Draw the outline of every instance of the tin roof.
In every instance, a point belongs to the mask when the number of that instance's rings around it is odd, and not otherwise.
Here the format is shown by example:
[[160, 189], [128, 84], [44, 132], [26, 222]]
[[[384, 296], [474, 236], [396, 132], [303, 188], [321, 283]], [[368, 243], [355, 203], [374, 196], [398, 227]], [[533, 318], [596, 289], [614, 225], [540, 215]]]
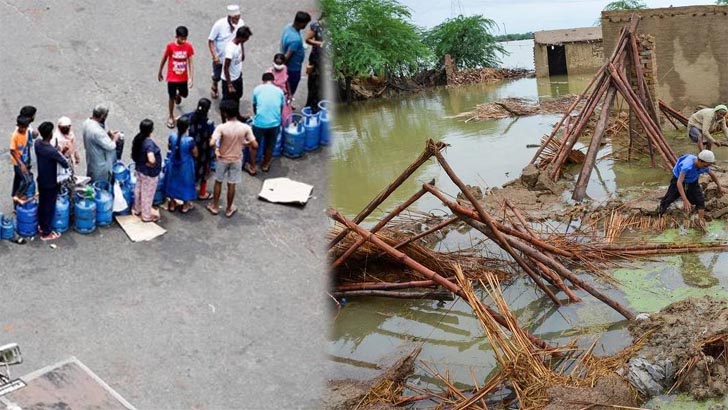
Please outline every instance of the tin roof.
[[601, 27], [597, 26], [595, 27], [588, 27], [557, 30], [539, 31], [534, 33], [534, 39], [535, 43], [547, 45], [578, 42], [585, 42], [602, 41], [602, 34]]

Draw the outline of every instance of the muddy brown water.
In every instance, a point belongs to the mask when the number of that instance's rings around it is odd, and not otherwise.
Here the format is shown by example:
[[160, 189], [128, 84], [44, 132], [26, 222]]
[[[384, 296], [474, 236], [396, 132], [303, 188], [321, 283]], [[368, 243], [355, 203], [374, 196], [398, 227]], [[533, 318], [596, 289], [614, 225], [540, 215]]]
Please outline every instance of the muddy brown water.
[[[372, 101], [341, 108], [337, 114], [330, 166], [331, 205], [352, 217], [421, 153], [425, 139], [432, 138], [451, 144], [445, 155], [460, 177], [468, 184], [489, 187], [499, 186], [517, 177], [536, 151], [525, 146], [539, 143], [541, 136], [549, 132], [558, 115], [545, 115], [468, 123], [448, 117], [473, 109], [477, 104], [505, 97], [550, 98], [579, 93], [589, 80], [589, 76], [542, 79], [529, 78], [489, 85], [481, 85], [449, 89], [441, 88], [388, 100]], [[328, 348], [333, 371], [331, 378], [367, 379], [374, 376], [415, 343], [424, 346], [419, 358], [441, 372], [449, 372], [451, 379], [461, 387], [473, 386], [473, 374], [481, 384], [496, 367], [490, 346], [468, 305], [458, 300], [452, 302], [391, 300], [378, 298], [356, 298], [345, 303], [333, 322]], [[728, 255], [716, 253], [662, 257], [649, 262], [632, 263], [609, 272], [623, 284], [615, 287], [595, 280], [596, 285], [637, 312], [651, 312], [686, 297], [705, 295], [728, 296]], [[584, 348], [598, 338], [596, 353], [613, 354], [631, 342], [622, 317], [586, 293], [578, 294], [584, 301], [556, 309], [527, 279], [515, 278], [504, 284], [505, 296], [523, 327], [553, 344], [564, 344], [577, 337]], [[599, 162], [589, 184], [588, 195], [596, 200], [603, 200], [629, 190], [667, 185], [669, 177], [663, 170], [649, 168], [646, 162], [616, 162], [606, 158]], [[454, 195], [457, 191], [437, 163], [428, 162], [366, 221], [370, 224], [385, 212], [414, 193], [422, 184], [434, 178], [441, 188]], [[478, 232], [454, 230], [435, 247], [444, 250], [466, 249], [483, 237]], [[663, 408], [708, 408], [684, 398], [662, 397], [647, 404]], [[418, 365], [409, 383], [421, 387], [432, 387], [439, 383], [422, 365]], [[440, 214], [447, 213], [436, 199], [426, 196], [414, 205], [418, 210]], [[675, 229], [651, 239], [695, 241], [697, 233]], [[667, 131], [668, 139], [678, 153], [692, 149], [681, 132]], [[724, 223], [717, 221], [709, 225], [710, 240], [725, 240]], [[608, 144], [602, 150], [600, 157], [610, 151]]]

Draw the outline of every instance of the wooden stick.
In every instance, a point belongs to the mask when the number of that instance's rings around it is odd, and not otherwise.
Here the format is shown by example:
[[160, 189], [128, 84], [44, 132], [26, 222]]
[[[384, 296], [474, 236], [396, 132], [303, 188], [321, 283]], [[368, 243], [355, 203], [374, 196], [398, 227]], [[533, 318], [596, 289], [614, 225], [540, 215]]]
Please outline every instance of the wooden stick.
[[435, 157], [450, 178], [458, 187], [472, 205], [480, 217], [488, 226], [493, 231], [493, 235], [496, 239], [496, 243], [508, 253], [528, 275], [541, 290], [558, 306], [562, 305], [561, 300], [557, 298], [549, 288], [543, 284], [538, 276], [519, 254], [518, 255], [505, 239], [503, 235], [495, 225], [493, 219], [487, 214], [482, 206], [474, 197], [470, 191], [450, 166], [440, 152], [435, 152]]
[[434, 232], [438, 231], [451, 224], [459, 220], [460, 219], [456, 217], [452, 217], [437, 225], [425, 231], [395, 245], [394, 248], [398, 249], [414, 241], [422, 238]]
[[581, 100], [586, 96], [588, 91], [596, 81], [603, 73], [607, 66], [602, 66], [596, 74], [591, 79], [589, 83], [568, 109], [556, 125], [553, 127], [551, 132], [545, 141], [541, 145], [529, 163], [534, 164], [537, 160], [546, 146], [549, 144], [563, 124], [565, 125], [564, 135], [566, 135], [566, 128], [569, 128], [565, 122]]
[[598, 152], [601, 146], [601, 142], [605, 133], [610, 114], [612, 104], [616, 94], [616, 89], [612, 84], [608, 91], [604, 102], [602, 106], [599, 118], [597, 123], [580, 173], [579, 174], [572, 197], [575, 201], [580, 202], [583, 200], [586, 194], [586, 188], [595, 163]]
[[[632, 321], [635, 317], [634, 314], [627, 309], [618, 302], [610, 298], [593, 287], [589, 283], [584, 281], [556, 261], [533, 248], [511, 237], [509, 241], [512, 246], [520, 250], [525, 254], [538, 260], [545, 264], [549, 264], [560, 267], [556, 269], [556, 272], [595, 297], [606, 304], [611, 307], [627, 319]], [[464, 221], [487, 236], [492, 235], [489, 231], [486, 225], [463, 214], [462, 217]], [[453, 208], [453, 212], [458, 212]]]
[[[333, 209], [329, 209], [328, 213], [330, 217], [343, 225], [356, 232], [360, 235], [368, 237], [371, 242], [384, 251], [407, 266], [418, 272], [427, 278], [436, 282], [445, 288], [467, 301], [467, 299], [459, 286], [441, 276], [441, 275], [418, 263], [401, 252], [395, 249], [360, 226], [344, 217], [337, 211]], [[482, 309], [487, 310], [500, 325], [508, 330], [508, 324], [506, 320], [502, 315], [480, 302]], [[543, 349], [552, 349], [547, 343], [528, 332], [523, 331], [535, 345]]]
[[[375, 282], [361, 283], [343, 284], [336, 287], [334, 291], [338, 292], [360, 290], [392, 290], [429, 287], [438, 286], [438, 283], [432, 280], [422, 280], [418, 281], [402, 282], [397, 283], [389, 282]], [[448, 278], [448, 280], [453, 280], [453, 278]]]
[[[395, 217], [423, 196], [428, 191], [421, 189], [404, 202], [391, 211], [377, 223], [374, 227], [370, 229], [370, 232], [376, 233]], [[340, 256], [335, 260], [331, 267], [332, 268], [336, 268], [342, 264], [362, 245], [367, 241], [361, 236]]]
[[430, 299], [444, 301], [451, 301], [455, 299], [452, 293], [447, 291], [433, 291], [411, 292], [407, 292], [383, 290], [353, 290], [355, 291], [332, 292], [332, 295], [337, 298], [348, 297], [385, 297], [403, 299]]
[[[369, 215], [383, 202], [406, 180], [423, 164], [433, 156], [435, 152], [438, 152], [446, 147], [446, 144], [439, 142], [435, 142], [430, 138], [426, 143], [426, 147], [417, 159], [396, 179], [373, 199], [353, 220], [357, 224], [361, 223]], [[347, 235], [350, 229], [343, 229], [329, 244], [329, 249], [334, 247], [337, 244]]]
[[635, 137], [634, 124], [634, 115], [632, 107], [630, 105], [629, 110], [629, 118], [628, 122], [629, 132], [628, 158], [628, 161], [631, 161], [633, 145], [634, 137]]

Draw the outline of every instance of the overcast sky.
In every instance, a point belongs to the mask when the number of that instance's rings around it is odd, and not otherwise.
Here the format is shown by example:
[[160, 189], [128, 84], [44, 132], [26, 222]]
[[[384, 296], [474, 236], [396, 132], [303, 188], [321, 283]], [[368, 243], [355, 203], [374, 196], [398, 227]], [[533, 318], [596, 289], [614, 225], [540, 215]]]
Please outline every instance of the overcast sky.
[[[428, 28], [433, 27], [446, 19], [460, 14], [467, 15], [473, 15], [480, 14], [497, 22], [501, 31], [495, 34], [528, 32], [533, 31], [571, 28], [591, 26], [599, 18], [600, 12], [611, 0], [558, 0], [552, 1], [532, 0], [397, 0], [412, 10], [412, 17], [414, 24]], [[714, 4], [714, 1], [686, 0], [648, 0], [644, 2], [651, 8], [705, 4]]]

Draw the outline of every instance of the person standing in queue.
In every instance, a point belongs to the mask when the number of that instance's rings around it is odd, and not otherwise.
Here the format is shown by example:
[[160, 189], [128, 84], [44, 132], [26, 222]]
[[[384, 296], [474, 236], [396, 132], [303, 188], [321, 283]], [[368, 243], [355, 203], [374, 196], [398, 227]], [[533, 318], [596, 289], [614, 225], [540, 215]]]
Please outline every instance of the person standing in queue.
[[139, 132], [134, 138], [132, 144], [131, 157], [135, 164], [135, 173], [137, 181], [134, 192], [134, 202], [132, 210], [133, 215], [141, 217], [142, 221], [147, 222], [158, 222], [160, 218], [159, 210], [153, 208], [153, 203], [162, 166], [161, 151], [155, 142], [152, 136], [154, 125], [151, 119], [143, 119], [139, 126]]
[[292, 100], [294, 96], [301, 78], [301, 73], [305, 56], [304, 42], [300, 32], [305, 28], [311, 20], [310, 14], [304, 11], [300, 11], [296, 13], [293, 23], [286, 25], [282, 33], [280, 53], [284, 54], [288, 71], [288, 82]]
[[217, 20], [214, 24], [208, 37], [208, 48], [212, 57], [212, 75], [211, 98], [216, 100], [219, 95], [218, 83], [222, 80], [222, 76], [223, 62], [225, 58], [225, 51], [226, 45], [235, 35], [238, 28], [244, 25], [244, 21], [241, 17], [240, 8], [238, 5], [229, 5], [227, 8], [227, 17]]
[[224, 78], [223, 79], [223, 100], [232, 100], [236, 102], [240, 101], [243, 95], [243, 87], [242, 64], [245, 58], [244, 43], [247, 42], [252, 35], [251, 29], [245, 25], [237, 29], [235, 37], [227, 43], [225, 50], [225, 57], [223, 65]]
[[34, 145], [38, 169], [37, 184], [39, 194], [38, 207], [38, 219], [40, 231], [40, 238], [45, 241], [58, 239], [61, 234], [52, 230], [52, 222], [59, 190], [57, 170], [59, 165], [64, 168], [69, 168], [69, 163], [63, 156], [51, 143], [54, 127], [51, 122], [45, 121], [38, 128], [41, 139], [37, 140]]
[[112, 168], [117, 156], [117, 142], [120, 137], [120, 131], [106, 131], [105, 124], [110, 110], [104, 105], [97, 105], [92, 112], [92, 117], [84, 121], [82, 125], [82, 135], [86, 156], [87, 175], [91, 180], [91, 182], [102, 181], [110, 182], [112, 173]]
[[254, 115], [253, 122], [253, 134], [254, 134], [259, 146], [263, 143], [264, 151], [263, 161], [261, 166], [262, 172], [268, 172], [270, 169], [276, 139], [279, 133], [282, 122], [282, 114], [285, 104], [285, 97], [283, 91], [273, 83], [274, 79], [274, 75], [269, 72], [265, 72], [262, 77], [263, 84], [259, 85], [254, 89], [253, 94], [252, 103]]
[[189, 122], [189, 135], [194, 139], [198, 154], [195, 160], [195, 179], [198, 186], [198, 200], [205, 200], [211, 199], [212, 195], [207, 190], [207, 182], [210, 175], [211, 162], [214, 157], [214, 150], [210, 145], [210, 141], [215, 128], [215, 122], [211, 120], [208, 116], [211, 105], [211, 101], [206, 98], [201, 98], [198, 102], [197, 109], [193, 112], [187, 113], [180, 118], [186, 118]]
[[217, 162], [212, 202], [206, 207], [211, 214], [218, 215], [219, 211], [219, 204], [223, 182], [227, 180], [227, 204], [225, 215], [230, 218], [236, 213], [237, 209], [234, 205], [234, 198], [237, 184], [242, 181], [242, 153], [245, 146], [250, 147], [252, 164], [254, 168], [258, 145], [250, 126], [239, 120], [239, 105], [234, 101], [224, 100], [220, 106], [222, 116], [226, 122], [216, 127], [210, 142], [210, 147], [216, 147]]

